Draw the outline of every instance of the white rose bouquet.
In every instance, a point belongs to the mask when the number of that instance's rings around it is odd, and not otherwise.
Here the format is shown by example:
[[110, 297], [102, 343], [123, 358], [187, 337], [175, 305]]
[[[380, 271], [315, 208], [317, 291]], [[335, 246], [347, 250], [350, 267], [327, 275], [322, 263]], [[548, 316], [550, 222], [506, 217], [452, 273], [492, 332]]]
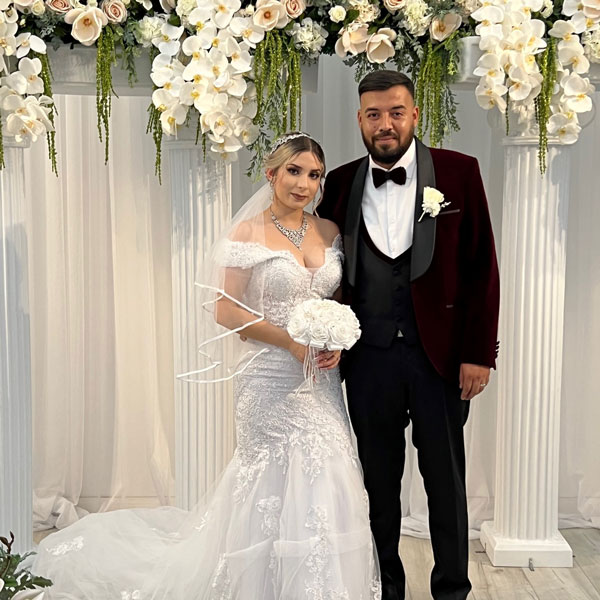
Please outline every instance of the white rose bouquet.
[[361, 333], [359, 322], [351, 308], [329, 299], [311, 299], [300, 304], [293, 310], [286, 330], [295, 342], [317, 349], [338, 350], [351, 348], [359, 338]]
[[319, 350], [339, 350], [351, 348], [359, 338], [361, 334], [359, 321], [350, 307], [328, 299], [312, 299], [304, 302], [293, 309], [289, 320], [287, 330], [291, 338], [298, 343], [309, 347], [304, 364], [304, 370], [307, 381], [311, 384], [317, 377], [319, 370], [315, 368], [315, 359]]

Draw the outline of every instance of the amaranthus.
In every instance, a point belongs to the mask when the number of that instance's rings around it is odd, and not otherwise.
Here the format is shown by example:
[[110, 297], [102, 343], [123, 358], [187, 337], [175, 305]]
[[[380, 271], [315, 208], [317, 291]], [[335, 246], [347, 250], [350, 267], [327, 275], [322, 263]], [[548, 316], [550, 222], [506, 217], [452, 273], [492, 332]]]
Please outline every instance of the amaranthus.
[[539, 139], [538, 154], [540, 170], [542, 174], [546, 171], [546, 162], [548, 141], [547, 128], [547, 124], [551, 115], [551, 111], [550, 107], [557, 75], [556, 47], [557, 43], [557, 39], [552, 37], [548, 40], [546, 49], [536, 57], [543, 79], [540, 93], [535, 99], [535, 114], [539, 132]]
[[98, 129], [100, 140], [105, 142], [105, 163], [108, 163], [109, 151], [109, 133], [110, 119], [113, 90], [111, 69], [116, 62], [115, 42], [113, 31], [109, 25], [102, 32], [97, 42], [98, 49], [97, 52], [96, 75], [97, 82], [96, 98], [98, 121]]

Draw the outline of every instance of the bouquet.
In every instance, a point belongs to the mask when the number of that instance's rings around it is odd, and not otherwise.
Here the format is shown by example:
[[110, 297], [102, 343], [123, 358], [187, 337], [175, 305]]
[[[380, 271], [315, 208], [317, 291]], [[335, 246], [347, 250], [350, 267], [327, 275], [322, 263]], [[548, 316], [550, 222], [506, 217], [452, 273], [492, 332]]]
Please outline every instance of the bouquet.
[[317, 379], [318, 371], [315, 367], [315, 359], [320, 349], [339, 350], [351, 348], [359, 338], [361, 334], [359, 321], [350, 307], [328, 299], [310, 299], [295, 307], [290, 316], [287, 328], [290, 337], [296, 342], [309, 347], [304, 364], [305, 378], [310, 382]]

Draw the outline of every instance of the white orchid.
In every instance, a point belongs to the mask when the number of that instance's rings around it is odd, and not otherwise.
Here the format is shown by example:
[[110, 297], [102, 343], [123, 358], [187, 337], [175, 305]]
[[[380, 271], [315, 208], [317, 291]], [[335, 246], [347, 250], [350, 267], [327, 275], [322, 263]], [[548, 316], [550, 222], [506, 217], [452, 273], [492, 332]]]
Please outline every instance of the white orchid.
[[176, 55], [180, 48], [180, 44], [179, 39], [185, 30], [183, 26], [178, 27], [165, 23], [161, 28], [161, 37], [153, 39], [153, 44], [158, 47], [161, 54], [172, 56]]
[[594, 91], [594, 87], [590, 82], [588, 78], [583, 78], [576, 73], [572, 73], [561, 80], [561, 86], [563, 90], [564, 97], [564, 104], [567, 110], [577, 113], [589, 112], [592, 108], [592, 101], [590, 96]]
[[550, 117], [547, 127], [547, 131], [552, 135], [556, 135], [559, 139], [560, 143], [565, 144], [572, 144], [577, 141], [581, 128], [576, 120], [563, 113], [556, 113]]
[[505, 113], [507, 104], [504, 97], [508, 90], [506, 86], [496, 82], [492, 79], [486, 76], [481, 79], [475, 91], [476, 98], [479, 105], [483, 108], [488, 109], [496, 107], [502, 112]]
[[18, 59], [27, 55], [30, 50], [42, 54], [46, 54], [46, 44], [42, 39], [28, 32], [20, 34], [16, 38], [17, 51], [16, 55]]
[[177, 133], [178, 127], [184, 123], [187, 117], [188, 111], [187, 107], [180, 103], [176, 103], [161, 113], [160, 119], [163, 131], [169, 135], [176, 135]]
[[590, 67], [589, 61], [586, 57], [584, 47], [577, 41], [573, 43], [568, 43], [560, 42], [558, 49], [558, 59], [563, 67], [566, 67], [571, 69], [578, 74], [583, 74], [588, 72]]
[[502, 84], [505, 79], [505, 74], [500, 61], [500, 57], [494, 53], [489, 52], [482, 55], [479, 59], [476, 68], [473, 73], [476, 75], [481, 77], [486, 76], [495, 83]]
[[234, 35], [243, 39], [245, 43], [247, 43], [250, 48], [255, 48], [257, 44], [261, 42], [264, 38], [265, 32], [264, 28], [254, 23], [250, 17], [234, 17], [231, 22], [230, 29]]
[[151, 78], [157, 87], [163, 87], [168, 82], [178, 76], [182, 75], [184, 70], [184, 65], [176, 59], [173, 59], [169, 56], [164, 54], [160, 54], [154, 59], [152, 67]]
[[213, 20], [218, 27], [222, 29], [226, 28], [229, 24], [234, 14], [240, 9], [241, 5], [240, 0], [214, 0], [214, 9], [215, 13], [213, 17]]

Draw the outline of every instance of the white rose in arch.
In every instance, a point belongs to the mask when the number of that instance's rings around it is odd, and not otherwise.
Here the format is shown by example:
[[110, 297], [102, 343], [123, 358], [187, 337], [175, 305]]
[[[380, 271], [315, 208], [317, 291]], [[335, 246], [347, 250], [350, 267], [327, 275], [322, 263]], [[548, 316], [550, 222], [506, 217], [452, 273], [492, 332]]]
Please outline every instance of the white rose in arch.
[[93, 7], [89, 7], [84, 9], [80, 8], [73, 9], [65, 15], [65, 22], [72, 25], [71, 35], [78, 41], [86, 46], [90, 46], [94, 44], [102, 32], [102, 28], [108, 24], [108, 18], [99, 8]]
[[404, 0], [383, 0], [383, 3], [385, 7], [390, 13], [394, 13], [398, 11], [404, 4]]
[[254, 24], [266, 30], [271, 30], [275, 28], [282, 28], [286, 26], [289, 20], [286, 10], [283, 4], [277, 0], [258, 0], [256, 4], [256, 8], [252, 18]]
[[306, 9], [306, 5], [305, 0], [284, 0], [283, 5], [284, 3], [285, 9], [287, 14], [290, 19], [295, 19], [299, 17]]
[[120, 0], [104, 0], [102, 4], [102, 9], [104, 13], [107, 17], [109, 22], [114, 24], [121, 23], [125, 21], [127, 17], [127, 10], [124, 3]]
[[383, 64], [389, 59], [394, 56], [395, 51], [393, 43], [397, 36], [396, 32], [389, 28], [383, 28], [378, 30], [375, 34], [371, 35], [366, 44], [366, 51], [368, 60], [373, 63]]
[[332, 22], [337, 23], [343, 22], [346, 17], [346, 10], [342, 5], [338, 5], [330, 8], [328, 13], [330, 18]]
[[446, 39], [459, 28], [462, 23], [462, 17], [457, 13], [448, 13], [441, 19], [435, 16], [430, 25], [430, 34], [433, 39], [439, 42], [443, 41]]

